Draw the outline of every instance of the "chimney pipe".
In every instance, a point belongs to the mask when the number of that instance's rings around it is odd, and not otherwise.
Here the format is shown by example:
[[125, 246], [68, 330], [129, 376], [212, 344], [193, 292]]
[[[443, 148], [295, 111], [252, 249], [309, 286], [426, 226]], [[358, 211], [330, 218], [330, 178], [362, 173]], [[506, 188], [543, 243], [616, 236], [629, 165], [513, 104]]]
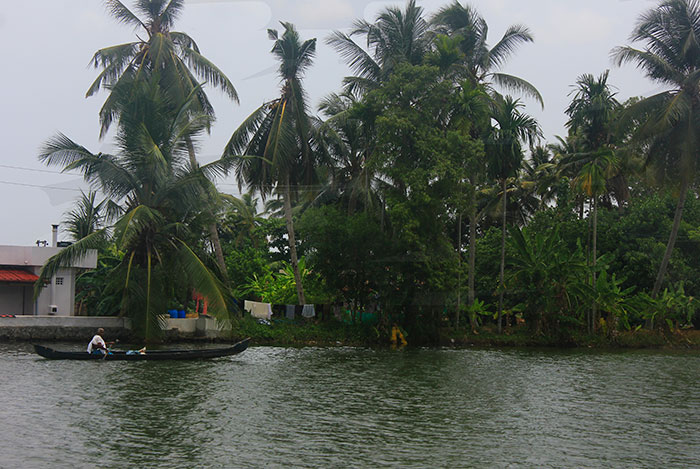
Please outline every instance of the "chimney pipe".
[[58, 237], [58, 229], [59, 225], [57, 224], [53, 224], [52, 227], [52, 247], [57, 247]]

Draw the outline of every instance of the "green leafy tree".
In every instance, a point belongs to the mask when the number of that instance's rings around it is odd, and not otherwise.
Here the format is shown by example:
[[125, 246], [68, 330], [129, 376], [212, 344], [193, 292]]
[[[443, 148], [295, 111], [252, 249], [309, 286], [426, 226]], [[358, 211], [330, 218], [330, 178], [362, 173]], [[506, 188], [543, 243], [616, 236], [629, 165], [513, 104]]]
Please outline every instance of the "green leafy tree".
[[393, 276], [391, 284], [387, 286], [385, 300], [395, 312], [405, 312], [406, 323], [413, 337], [433, 334], [442, 314], [442, 306], [452, 301], [457, 284], [458, 257], [449, 230], [453, 227], [459, 182], [464, 174], [464, 161], [483, 150], [479, 143], [469, 139], [463, 130], [452, 126], [455, 105], [452, 83], [442, 79], [439, 67], [403, 65], [397, 68], [381, 87], [367, 94], [366, 105], [375, 115], [374, 121], [377, 131], [377, 144], [369, 163], [386, 184], [383, 190], [387, 214], [387, 228], [394, 248], [381, 259]]
[[588, 302], [593, 295], [593, 291], [587, 283], [588, 269], [585, 257], [579, 244], [575, 249], [570, 249], [560, 235], [557, 229], [551, 230], [547, 233], [525, 234], [517, 227], [511, 227], [509, 243], [513, 253], [509, 270], [509, 274], [513, 292], [525, 303], [524, 313], [526, 321], [533, 325], [537, 332], [548, 332], [568, 335], [580, 322], [576, 314], [578, 307]]

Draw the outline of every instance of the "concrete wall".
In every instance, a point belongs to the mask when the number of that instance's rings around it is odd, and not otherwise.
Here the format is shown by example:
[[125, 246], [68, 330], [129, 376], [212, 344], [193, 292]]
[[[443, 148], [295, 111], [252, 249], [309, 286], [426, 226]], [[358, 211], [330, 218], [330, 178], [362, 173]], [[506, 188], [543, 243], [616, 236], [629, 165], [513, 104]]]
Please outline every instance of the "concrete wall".
[[[0, 318], [0, 341], [15, 340], [50, 340], [83, 341], [87, 344], [100, 326], [105, 329], [104, 338], [108, 341], [116, 340], [132, 340], [131, 324], [129, 318], [86, 316], [71, 317], [67, 316], [17, 316], [13, 318]], [[230, 330], [220, 324], [212, 318], [206, 317], [198, 318], [174, 319], [168, 318], [165, 322], [165, 338], [172, 341], [205, 338], [209, 339], [226, 338]]]
[[132, 336], [130, 320], [127, 318], [107, 317], [29, 316], [17, 316], [13, 318], [0, 318], [0, 340], [49, 340], [84, 341], [88, 343], [99, 327], [105, 328], [105, 339], [109, 341], [117, 339], [122, 340], [129, 340]]

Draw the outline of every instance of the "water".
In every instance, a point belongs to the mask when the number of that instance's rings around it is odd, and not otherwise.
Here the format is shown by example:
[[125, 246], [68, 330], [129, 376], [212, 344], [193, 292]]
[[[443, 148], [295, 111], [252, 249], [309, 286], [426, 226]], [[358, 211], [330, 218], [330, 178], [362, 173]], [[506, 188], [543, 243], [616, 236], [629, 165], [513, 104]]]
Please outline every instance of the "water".
[[161, 467], [202, 468], [247, 467], [500, 467], [700, 467], [700, 353], [521, 350], [465, 350], [430, 349], [397, 351], [354, 348], [292, 348], [252, 347], [241, 355], [207, 361], [179, 362], [103, 362], [49, 361], [34, 355], [27, 344], [0, 345], [0, 467], [139, 468]]

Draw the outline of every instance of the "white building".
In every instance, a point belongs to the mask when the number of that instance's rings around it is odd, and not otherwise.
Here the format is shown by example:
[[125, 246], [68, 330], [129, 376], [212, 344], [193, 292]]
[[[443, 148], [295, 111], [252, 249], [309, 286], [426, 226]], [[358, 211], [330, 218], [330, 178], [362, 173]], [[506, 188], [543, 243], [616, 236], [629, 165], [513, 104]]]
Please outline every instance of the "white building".
[[95, 268], [97, 264], [97, 250], [91, 250], [82, 258], [72, 265], [59, 269], [58, 273], [52, 278], [50, 284], [45, 286], [36, 301], [33, 300], [33, 293], [34, 283], [37, 279], [42, 267], [48, 259], [64, 248], [56, 247], [56, 235], [54, 235], [54, 247], [38, 247], [0, 246], [0, 314], [73, 316], [75, 312], [75, 279], [81, 269]]

